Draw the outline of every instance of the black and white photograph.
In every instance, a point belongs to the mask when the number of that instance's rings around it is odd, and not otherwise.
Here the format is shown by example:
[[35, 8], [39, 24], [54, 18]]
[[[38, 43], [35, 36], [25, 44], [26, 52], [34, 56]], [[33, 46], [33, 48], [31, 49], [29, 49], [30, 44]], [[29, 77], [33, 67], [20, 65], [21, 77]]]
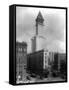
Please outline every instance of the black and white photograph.
[[69, 77], [68, 79], [69, 73], [68, 69], [69, 67], [69, 46], [68, 48], [69, 40], [69, 34], [68, 30], [69, 24], [68, 25], [69, 17], [68, 19], [69, 13], [69, 0], [1, 0], [0, 3], [0, 47], [0, 85], [1, 89], [0, 90], [16, 90], [47, 90], [69, 90]]
[[17, 84], [24, 83], [31, 83], [52, 82], [66, 81], [67, 76], [67, 71], [66, 54], [66, 11], [65, 9], [47, 8], [25, 7], [21, 7], [17, 6], [16, 9], [16, 82]]

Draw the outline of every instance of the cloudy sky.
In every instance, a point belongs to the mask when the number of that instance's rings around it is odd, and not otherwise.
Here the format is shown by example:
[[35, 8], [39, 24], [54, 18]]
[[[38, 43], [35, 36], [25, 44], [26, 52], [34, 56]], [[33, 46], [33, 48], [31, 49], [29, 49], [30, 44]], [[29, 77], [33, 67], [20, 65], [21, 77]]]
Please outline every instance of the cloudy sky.
[[66, 19], [66, 15], [65, 17], [66, 13], [65, 10], [61, 9], [57, 9], [45, 8], [39, 8], [23, 7], [17, 7], [16, 10], [16, 40], [21, 42], [23, 41], [27, 42], [28, 46], [28, 52], [31, 52], [31, 39], [35, 34], [35, 28], [36, 30], [35, 25], [35, 20], [40, 10], [40, 12], [41, 12], [44, 19], [44, 25], [42, 30], [40, 31], [45, 33], [43, 33], [43, 37], [47, 38], [46, 39], [46, 43], [45, 41], [46, 45], [46, 48], [50, 50], [51, 51], [65, 52], [66, 50], [66, 44], [65, 42], [66, 38], [65, 34], [66, 36], [66, 24], [65, 26], [66, 22], [65, 23]]

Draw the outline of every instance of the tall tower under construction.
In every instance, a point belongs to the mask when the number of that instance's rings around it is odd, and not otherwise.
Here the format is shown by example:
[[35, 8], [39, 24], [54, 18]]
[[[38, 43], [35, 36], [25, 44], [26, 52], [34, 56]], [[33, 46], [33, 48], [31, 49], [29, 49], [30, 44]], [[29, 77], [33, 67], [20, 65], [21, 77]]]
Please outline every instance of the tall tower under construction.
[[44, 24], [44, 19], [40, 11], [39, 12], [36, 19], [35, 20], [36, 25], [35, 23], [36, 30], [34, 38], [33, 36], [32, 39], [31, 38], [32, 41], [32, 52], [38, 51], [44, 49], [45, 45], [45, 39], [43, 35], [42, 35]]

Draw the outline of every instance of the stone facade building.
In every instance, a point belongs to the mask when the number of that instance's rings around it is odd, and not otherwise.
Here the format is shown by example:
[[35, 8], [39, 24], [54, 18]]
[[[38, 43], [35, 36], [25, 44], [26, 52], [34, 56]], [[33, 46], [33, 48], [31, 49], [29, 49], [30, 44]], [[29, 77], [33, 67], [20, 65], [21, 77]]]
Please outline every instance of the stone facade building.
[[21, 42], [16, 42], [16, 79], [17, 83], [19, 83], [26, 80], [26, 75], [27, 61], [27, 44], [25, 42], [19, 43]]
[[36, 29], [35, 34], [32, 38], [31, 40], [32, 44], [32, 53], [38, 51], [39, 51], [45, 48], [46, 47], [45, 40], [46, 42], [46, 37], [45, 39], [43, 32], [44, 34], [45, 29], [44, 31], [44, 19], [40, 11], [39, 12], [37, 18], [35, 20], [35, 25]]
[[45, 50], [41, 50], [33, 53], [28, 54], [27, 56], [28, 64], [27, 62], [28, 70], [30, 73], [35, 73], [36, 75], [40, 75], [40, 76], [44, 74], [46, 69], [48, 69], [49, 65], [49, 59], [48, 61], [49, 57], [49, 53], [46, 49], [46, 52]]

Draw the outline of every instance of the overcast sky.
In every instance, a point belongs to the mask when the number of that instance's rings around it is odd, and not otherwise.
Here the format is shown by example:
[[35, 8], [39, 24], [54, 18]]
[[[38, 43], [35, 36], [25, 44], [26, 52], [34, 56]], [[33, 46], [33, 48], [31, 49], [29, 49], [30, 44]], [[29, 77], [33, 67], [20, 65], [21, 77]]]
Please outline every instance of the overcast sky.
[[57, 9], [45, 8], [34, 8], [28, 7], [30, 8], [26, 7], [17, 7], [16, 10], [16, 40], [21, 42], [23, 41], [27, 42], [28, 46], [28, 52], [31, 52], [31, 39], [35, 34], [35, 20], [40, 10], [44, 19], [44, 24], [43, 31], [41, 29], [41, 32], [45, 32], [43, 34], [43, 35], [46, 39], [46, 48], [50, 50], [51, 51], [65, 52], [66, 50], [66, 45], [65, 47], [66, 43], [65, 44], [66, 37], [65, 39], [66, 35], [65, 37], [66, 33], [66, 24], [65, 26], [66, 22], [65, 23], [66, 19], [66, 15], [65, 17], [66, 13], [65, 10], [61, 9]]

